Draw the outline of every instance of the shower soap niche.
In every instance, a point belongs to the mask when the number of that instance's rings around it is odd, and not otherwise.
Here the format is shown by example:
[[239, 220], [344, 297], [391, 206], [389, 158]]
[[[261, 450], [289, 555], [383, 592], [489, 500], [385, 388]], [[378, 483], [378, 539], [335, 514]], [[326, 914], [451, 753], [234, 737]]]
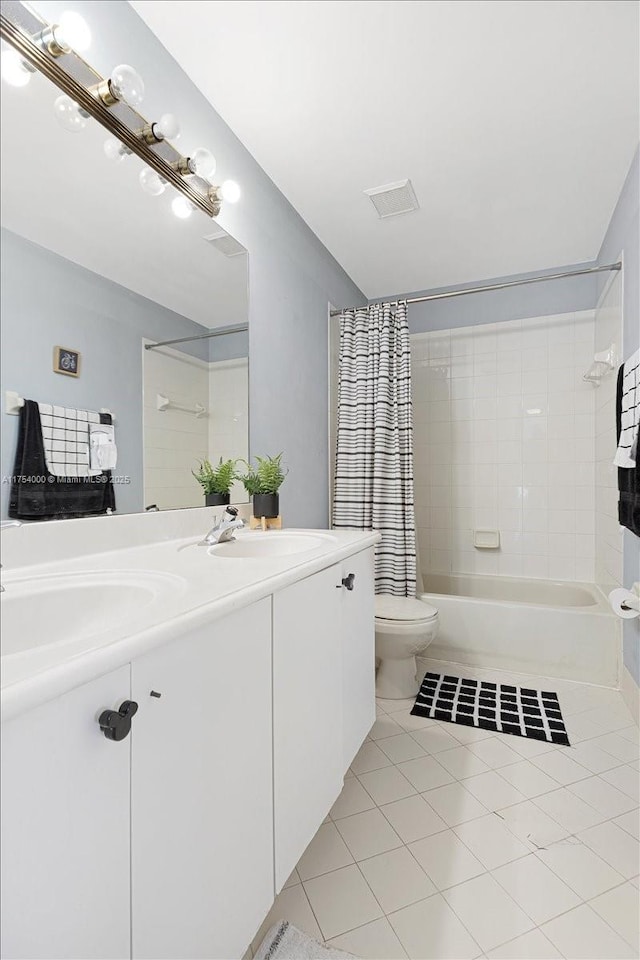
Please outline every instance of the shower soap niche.
[[498, 549], [500, 546], [500, 535], [498, 530], [482, 529], [476, 529], [474, 532], [474, 547], [481, 549]]

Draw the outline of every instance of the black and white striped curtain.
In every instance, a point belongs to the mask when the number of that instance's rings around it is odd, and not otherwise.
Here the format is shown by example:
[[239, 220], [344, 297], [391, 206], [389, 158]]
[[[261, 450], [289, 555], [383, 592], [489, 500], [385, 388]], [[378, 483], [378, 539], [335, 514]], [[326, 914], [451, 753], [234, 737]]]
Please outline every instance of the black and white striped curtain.
[[390, 304], [376, 304], [346, 311], [341, 315], [337, 440], [333, 514], [333, 527], [339, 529], [378, 530], [383, 538], [376, 548], [376, 592], [411, 597], [416, 594], [416, 548], [414, 503], [410, 340], [407, 321], [407, 304], [399, 304], [393, 312]]

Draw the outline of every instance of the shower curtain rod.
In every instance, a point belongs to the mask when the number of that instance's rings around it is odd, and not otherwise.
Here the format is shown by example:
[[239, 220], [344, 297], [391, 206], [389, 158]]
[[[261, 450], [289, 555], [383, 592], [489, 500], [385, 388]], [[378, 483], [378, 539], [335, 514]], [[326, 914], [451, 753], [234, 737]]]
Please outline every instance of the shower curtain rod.
[[248, 324], [244, 323], [217, 328], [205, 334], [188, 337], [167, 340], [151, 344], [145, 344], [145, 350], [151, 350], [168, 345], [190, 342], [198, 340], [211, 338], [244, 331], [248, 330]]
[[[563, 272], [555, 274], [537, 276], [525, 279], [461, 289], [453, 290], [443, 293], [391, 301], [394, 306], [401, 302], [409, 304], [425, 302], [484, 292], [499, 290], [516, 286], [588, 274], [592, 274], [605, 271], [619, 271], [623, 264], [619, 261], [611, 264]], [[337, 316], [341, 314], [347, 309], [360, 309], [354, 307], [330, 311], [330, 316]]]

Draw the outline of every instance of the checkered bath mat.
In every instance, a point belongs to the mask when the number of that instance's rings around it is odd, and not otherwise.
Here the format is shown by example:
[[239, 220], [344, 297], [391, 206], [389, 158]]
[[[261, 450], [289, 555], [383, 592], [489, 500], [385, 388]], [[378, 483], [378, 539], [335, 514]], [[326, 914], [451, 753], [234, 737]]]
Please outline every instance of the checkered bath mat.
[[569, 742], [556, 693], [427, 672], [411, 712], [414, 715], [565, 745]]

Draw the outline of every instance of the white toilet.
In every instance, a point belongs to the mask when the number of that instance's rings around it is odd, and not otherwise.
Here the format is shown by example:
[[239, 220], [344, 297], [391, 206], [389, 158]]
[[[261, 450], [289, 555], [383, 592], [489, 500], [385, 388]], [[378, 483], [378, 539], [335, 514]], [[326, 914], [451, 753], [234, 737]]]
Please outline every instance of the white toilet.
[[420, 600], [382, 594], [375, 597], [375, 653], [380, 662], [376, 676], [376, 696], [385, 699], [403, 699], [416, 697], [422, 678], [417, 676], [416, 656], [422, 655], [439, 631], [439, 616], [436, 608]]

